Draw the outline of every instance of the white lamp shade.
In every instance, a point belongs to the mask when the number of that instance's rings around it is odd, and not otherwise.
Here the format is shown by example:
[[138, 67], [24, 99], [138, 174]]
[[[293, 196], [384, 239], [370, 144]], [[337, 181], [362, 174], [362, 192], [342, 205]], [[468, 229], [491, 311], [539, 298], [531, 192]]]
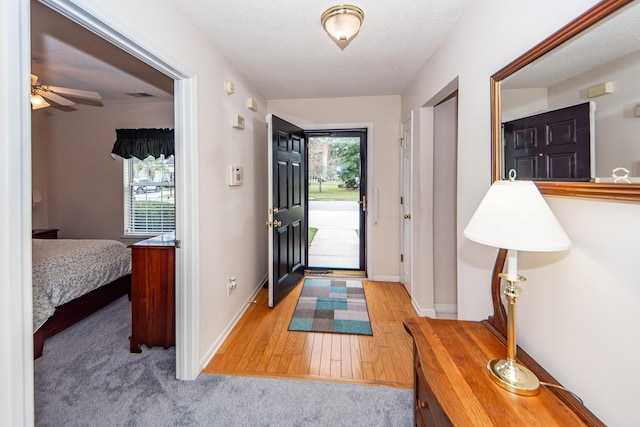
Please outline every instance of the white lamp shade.
[[561, 251], [570, 248], [571, 242], [537, 188], [532, 181], [514, 181], [495, 181], [480, 204], [464, 231], [464, 236], [471, 240], [486, 245], [506, 249], [540, 252]]

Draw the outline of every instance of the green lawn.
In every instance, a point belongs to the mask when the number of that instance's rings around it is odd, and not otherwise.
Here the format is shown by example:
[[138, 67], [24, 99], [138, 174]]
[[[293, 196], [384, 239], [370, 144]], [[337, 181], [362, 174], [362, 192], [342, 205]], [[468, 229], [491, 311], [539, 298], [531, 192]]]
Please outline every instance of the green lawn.
[[314, 227], [309, 227], [308, 230], [308, 243], [311, 243], [318, 229]]
[[359, 189], [347, 189], [338, 187], [339, 182], [322, 182], [322, 192], [319, 192], [319, 183], [309, 183], [309, 200], [359, 200]]

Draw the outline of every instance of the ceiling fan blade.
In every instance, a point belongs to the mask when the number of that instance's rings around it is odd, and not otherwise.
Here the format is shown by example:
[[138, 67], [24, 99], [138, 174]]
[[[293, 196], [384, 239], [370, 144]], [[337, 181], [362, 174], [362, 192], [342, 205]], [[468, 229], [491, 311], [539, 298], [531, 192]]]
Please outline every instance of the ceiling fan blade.
[[97, 92], [68, 88], [52, 86], [47, 86], [47, 89], [52, 92], [55, 92], [59, 94], [68, 95], [74, 97], [86, 99], [101, 100], [101, 95]]
[[37, 93], [38, 94], [47, 99], [56, 103], [57, 104], [64, 106], [70, 106], [75, 104], [75, 103], [52, 92], [43, 90], [38, 90]]

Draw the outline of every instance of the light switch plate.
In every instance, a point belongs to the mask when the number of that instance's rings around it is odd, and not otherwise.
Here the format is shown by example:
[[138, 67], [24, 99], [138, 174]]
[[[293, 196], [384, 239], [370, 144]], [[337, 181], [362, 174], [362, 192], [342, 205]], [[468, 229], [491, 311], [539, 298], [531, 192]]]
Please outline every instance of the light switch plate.
[[243, 130], [245, 125], [245, 121], [244, 119], [241, 115], [237, 114], [235, 114], [233, 118], [233, 119], [232, 127]]

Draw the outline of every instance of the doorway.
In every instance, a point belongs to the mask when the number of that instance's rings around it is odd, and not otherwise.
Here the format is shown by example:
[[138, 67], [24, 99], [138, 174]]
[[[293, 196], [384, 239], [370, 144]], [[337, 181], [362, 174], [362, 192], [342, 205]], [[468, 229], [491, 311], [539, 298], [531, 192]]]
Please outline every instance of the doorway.
[[[196, 95], [195, 78], [162, 57], [163, 52], [153, 54], [140, 42], [123, 35], [123, 31], [95, 16], [91, 12], [78, 7], [72, 7], [61, 0], [40, 0], [54, 11], [87, 29], [109, 43], [148, 65], [174, 81], [174, 98], [175, 156], [175, 190], [176, 198], [175, 207], [176, 239], [181, 241], [180, 250], [176, 252], [176, 375], [178, 379], [191, 380], [196, 378], [200, 371], [198, 349], [197, 289], [195, 285], [199, 268], [197, 253], [199, 242], [198, 222], [192, 217], [197, 210], [197, 160], [195, 145], [196, 124], [193, 118]], [[30, 57], [30, 47], [25, 46], [21, 51], [20, 56]], [[21, 31], [26, 33], [30, 30], [26, 25]], [[28, 167], [27, 174], [32, 171]]]
[[438, 316], [447, 315], [454, 316], [457, 312], [457, 242], [456, 221], [457, 203], [456, 199], [457, 191], [457, 118], [458, 94], [456, 90], [439, 103], [435, 105], [433, 110], [434, 118], [433, 189], [433, 269], [434, 291], [434, 307]]
[[307, 266], [310, 273], [316, 274], [337, 272], [363, 275], [366, 270], [366, 216], [367, 212], [366, 177], [366, 153], [367, 129], [342, 129], [340, 130], [318, 130], [305, 132], [307, 141], [307, 173], [308, 257]]
[[413, 297], [413, 267], [412, 263], [413, 255], [413, 244], [412, 205], [413, 159], [413, 110], [410, 117], [402, 123], [401, 134], [400, 159], [401, 190], [400, 211], [402, 225], [400, 230], [401, 244], [401, 282], [406, 289], [409, 295]]

